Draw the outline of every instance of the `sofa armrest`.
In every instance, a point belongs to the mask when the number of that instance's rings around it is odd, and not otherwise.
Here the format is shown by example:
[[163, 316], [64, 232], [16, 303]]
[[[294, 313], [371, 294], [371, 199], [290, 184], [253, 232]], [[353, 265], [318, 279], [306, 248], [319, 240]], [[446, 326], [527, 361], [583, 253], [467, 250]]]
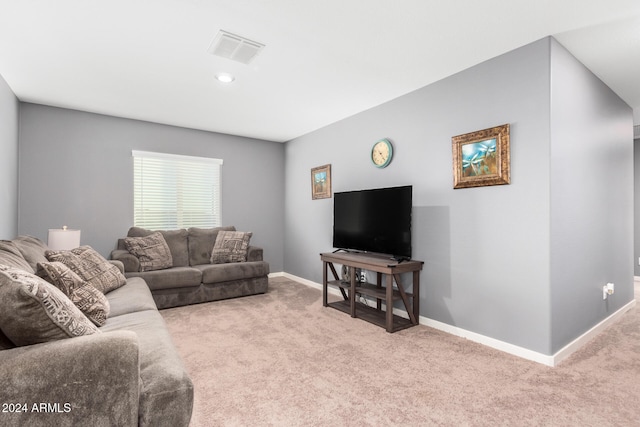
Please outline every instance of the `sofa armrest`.
[[19, 425], [40, 426], [63, 425], [119, 425], [124, 426], [137, 425], [139, 405], [139, 348], [137, 335], [131, 331], [115, 331], [4, 350], [0, 351], [0, 377], [3, 383], [0, 389], [0, 425]]
[[263, 248], [255, 246], [249, 246], [247, 250], [247, 261], [263, 261]]
[[120, 271], [120, 272], [124, 274], [125, 272], [124, 263], [121, 261], [111, 259], [113, 260], [109, 260], [109, 262], [117, 267]]
[[136, 272], [140, 271], [140, 264], [138, 258], [137, 258], [126, 250], [116, 249], [111, 252], [111, 260], [116, 260], [122, 262], [124, 266], [124, 272]]

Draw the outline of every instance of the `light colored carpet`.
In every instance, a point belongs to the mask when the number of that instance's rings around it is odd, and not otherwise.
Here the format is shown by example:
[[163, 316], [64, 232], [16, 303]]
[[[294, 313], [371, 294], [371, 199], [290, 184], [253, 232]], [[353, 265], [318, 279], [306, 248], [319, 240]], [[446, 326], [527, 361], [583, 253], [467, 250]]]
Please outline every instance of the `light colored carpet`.
[[161, 311], [195, 385], [195, 400], [192, 426], [460, 426], [508, 425], [527, 426], [640, 426], [640, 316], [636, 306], [608, 329], [555, 368], [546, 367], [425, 326], [419, 326], [391, 334], [378, 327], [331, 308], [323, 308], [320, 291], [284, 278], [270, 279], [270, 289], [267, 294], [171, 309]]

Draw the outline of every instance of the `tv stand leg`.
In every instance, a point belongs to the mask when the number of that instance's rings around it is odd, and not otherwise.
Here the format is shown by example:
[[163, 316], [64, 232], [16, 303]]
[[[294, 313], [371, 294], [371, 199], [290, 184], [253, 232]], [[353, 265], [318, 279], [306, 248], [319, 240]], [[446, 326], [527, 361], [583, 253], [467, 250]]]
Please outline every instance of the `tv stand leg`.
[[392, 334], [393, 330], [393, 281], [394, 279], [392, 274], [388, 274], [386, 277], [386, 331]]
[[[376, 275], [376, 287], [379, 289], [383, 288], [382, 287], [382, 273], [377, 272]], [[376, 300], [376, 305], [377, 311], [381, 311], [382, 309], [382, 301], [379, 297]]]

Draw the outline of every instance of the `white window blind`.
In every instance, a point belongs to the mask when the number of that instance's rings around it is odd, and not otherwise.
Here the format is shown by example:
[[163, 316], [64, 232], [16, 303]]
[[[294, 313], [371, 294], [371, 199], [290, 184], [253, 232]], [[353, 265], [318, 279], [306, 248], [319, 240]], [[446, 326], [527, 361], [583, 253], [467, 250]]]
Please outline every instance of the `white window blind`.
[[197, 227], [209, 228], [221, 226], [220, 189], [221, 169], [223, 161], [219, 159], [148, 152], [132, 150], [134, 165], [134, 225], [152, 230]]

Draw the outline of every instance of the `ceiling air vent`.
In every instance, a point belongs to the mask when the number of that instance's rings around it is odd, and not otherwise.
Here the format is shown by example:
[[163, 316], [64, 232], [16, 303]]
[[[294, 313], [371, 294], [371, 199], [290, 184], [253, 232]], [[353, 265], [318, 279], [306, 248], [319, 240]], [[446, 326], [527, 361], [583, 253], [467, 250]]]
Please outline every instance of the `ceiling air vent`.
[[222, 30], [221, 29], [212, 42], [208, 50], [211, 54], [229, 59], [246, 64], [249, 64], [261, 50], [265, 45]]

